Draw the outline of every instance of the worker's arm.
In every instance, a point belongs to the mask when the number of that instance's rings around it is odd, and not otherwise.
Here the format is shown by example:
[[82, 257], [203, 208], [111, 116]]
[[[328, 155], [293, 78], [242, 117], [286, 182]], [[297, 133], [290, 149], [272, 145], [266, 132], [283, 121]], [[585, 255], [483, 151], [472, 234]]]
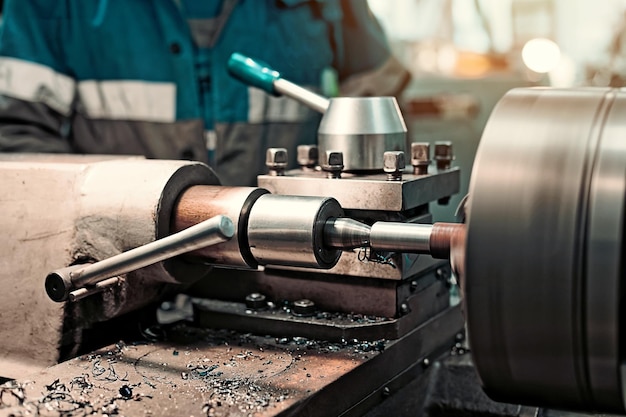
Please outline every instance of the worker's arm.
[[385, 33], [368, 6], [366, 0], [341, 0], [343, 17], [342, 24], [341, 39], [336, 40], [336, 60], [335, 64], [339, 71], [340, 85], [340, 94], [351, 96], [397, 96], [406, 87], [411, 77], [409, 72], [392, 54]]
[[341, 39], [337, 39], [335, 64], [339, 71], [340, 89], [340, 94], [348, 96], [395, 96], [401, 93], [407, 85], [411, 78], [409, 71], [392, 55], [385, 32], [369, 8], [365, 0], [342, 0], [341, 4], [343, 16], [342, 23]]
[[63, 57], [63, 48], [60, 35], [64, 23], [58, 6], [63, 2], [50, 2], [46, 0], [7, 0], [4, 5], [2, 26], [0, 32], [0, 152], [73, 152], [67, 137], [68, 121], [71, 115], [75, 94], [76, 83], [70, 75]]

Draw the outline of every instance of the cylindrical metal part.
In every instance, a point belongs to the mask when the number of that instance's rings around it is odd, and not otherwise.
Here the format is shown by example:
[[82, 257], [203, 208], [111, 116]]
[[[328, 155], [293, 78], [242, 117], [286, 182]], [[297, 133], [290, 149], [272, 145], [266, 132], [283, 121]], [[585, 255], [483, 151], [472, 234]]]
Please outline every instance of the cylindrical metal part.
[[177, 233], [92, 264], [82, 265], [82, 267], [73, 266], [55, 271], [48, 275], [46, 279], [46, 290], [53, 301], [65, 301], [69, 295], [68, 288], [80, 288], [145, 267], [181, 254], [230, 239], [234, 234], [234, 225], [228, 217], [219, 215]]
[[248, 238], [251, 252], [258, 263], [262, 265], [270, 264], [322, 268], [330, 268], [336, 264], [342, 251], [327, 247], [324, 243], [324, 233], [325, 225], [328, 219], [343, 216], [343, 211], [338, 202], [332, 198], [292, 196], [287, 196], [266, 194], [259, 197], [255, 204], [251, 207], [248, 223]]
[[433, 226], [428, 224], [385, 222], [376, 222], [371, 226], [370, 239], [370, 247], [375, 250], [399, 252], [412, 253], [422, 253], [426, 254], [430, 253], [430, 240]]
[[465, 293], [465, 309], [474, 362], [486, 393], [498, 401], [527, 403], [536, 406], [621, 414], [625, 413], [624, 318], [624, 227], [626, 223], [626, 95], [622, 89], [583, 88], [572, 90], [550, 89], [515, 89], [505, 95], [493, 111], [483, 133], [471, 177], [468, 205]]
[[329, 99], [326, 98], [284, 79], [280, 78], [274, 81], [274, 89], [278, 92], [292, 98], [321, 113], [325, 112], [329, 106]]
[[430, 253], [432, 257], [442, 259], [449, 259], [456, 245], [463, 245], [465, 238], [466, 229], [464, 224], [450, 223], [433, 223], [430, 239]]
[[370, 226], [353, 219], [347, 218], [332, 218], [327, 221], [324, 230], [324, 244], [329, 247], [345, 250], [369, 246], [370, 232]]
[[257, 268], [258, 264], [250, 251], [247, 235], [248, 221], [248, 215], [252, 206], [260, 196], [268, 193], [266, 189], [250, 187], [196, 186], [189, 188], [182, 193], [174, 209], [172, 221], [172, 228], [174, 232], [180, 231], [209, 218], [219, 215], [224, 215], [230, 218], [235, 226], [235, 236], [231, 239], [222, 243], [194, 251], [190, 254], [206, 258], [215, 264], [243, 267]]

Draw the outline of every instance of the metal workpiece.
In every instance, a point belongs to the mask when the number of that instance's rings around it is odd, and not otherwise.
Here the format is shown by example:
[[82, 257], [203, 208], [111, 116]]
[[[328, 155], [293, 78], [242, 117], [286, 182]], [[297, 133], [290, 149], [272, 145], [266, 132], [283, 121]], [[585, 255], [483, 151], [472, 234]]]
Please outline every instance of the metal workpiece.
[[340, 97], [332, 99], [328, 108], [321, 121], [318, 131], [318, 143], [321, 159], [320, 164], [326, 164], [325, 157], [327, 150], [341, 151], [344, 156], [344, 171], [383, 171], [383, 156], [385, 151], [405, 151], [407, 129], [396, 99], [392, 97]]
[[251, 268], [257, 268], [258, 264], [250, 251], [247, 235], [248, 221], [248, 215], [252, 206], [260, 196], [268, 193], [266, 189], [252, 187], [198, 186], [194, 186], [185, 190], [178, 199], [174, 208], [172, 218], [172, 228], [175, 233], [212, 217], [219, 215], [227, 216], [233, 221], [235, 228], [235, 237], [225, 242], [193, 251], [188, 255], [202, 258], [211, 263], [228, 266]]
[[248, 222], [248, 239], [251, 253], [260, 265], [266, 265], [270, 264], [319, 268], [330, 268], [335, 265], [342, 251], [327, 247], [324, 243], [324, 231], [327, 220], [343, 216], [343, 211], [336, 199], [321, 197], [287, 196], [266, 194], [259, 197], [250, 210]]
[[[86, 295], [83, 290], [71, 297], [72, 291], [87, 287], [93, 287], [101, 290], [107, 286], [95, 287], [98, 283], [156, 263], [193, 250], [223, 242], [231, 238], [235, 232], [234, 226], [231, 220], [227, 217], [219, 215], [174, 234], [92, 264], [70, 266], [52, 272], [46, 277], [45, 286], [48, 296], [54, 301], [61, 302], [70, 299], [74, 301]], [[115, 284], [111, 280], [109, 284]]]
[[478, 150], [469, 188], [465, 283], [465, 302], [470, 341], [476, 367], [487, 393], [499, 401], [512, 400], [546, 407], [585, 410], [614, 414], [624, 414], [623, 330], [623, 278], [626, 172], [626, 147], [625, 136], [626, 93], [617, 89], [516, 89], [506, 94], [496, 107], [485, 128]]
[[356, 220], [348, 218], [332, 218], [326, 221], [324, 229], [324, 244], [329, 247], [345, 250], [351, 249], [368, 247], [370, 242], [370, 226]]
[[430, 158], [430, 144], [427, 142], [412, 142], [411, 145], [411, 164], [413, 167], [413, 173], [416, 175], [426, 175], [428, 172], [428, 167], [431, 161]]
[[280, 176], [283, 175], [288, 164], [288, 153], [286, 148], [269, 148], [266, 152], [266, 165], [268, 169], [270, 175]]
[[401, 181], [388, 181], [385, 173], [356, 175], [352, 173], [343, 172], [340, 181], [326, 179], [325, 172], [304, 172], [300, 170], [293, 170], [287, 171], [285, 176], [276, 176], [262, 175], [258, 177], [258, 185], [274, 194], [312, 196], [330, 196], [336, 199], [344, 209], [352, 209], [386, 211], [391, 211], [395, 212], [412, 209], [417, 207], [457, 193], [460, 187], [460, 172], [458, 168], [453, 168], [449, 170], [426, 175], [415, 175], [411, 173], [405, 172]]
[[464, 250], [465, 230], [465, 224], [443, 223], [427, 224], [400, 222], [391, 222], [379, 221], [370, 226], [353, 219], [345, 218], [337, 219], [329, 219], [326, 224], [324, 237], [326, 245], [344, 250], [365, 247], [370, 247], [374, 250], [405, 253], [416, 253], [429, 254], [435, 258], [442, 259], [449, 259], [453, 250], [458, 246]]
[[391, 222], [376, 222], [371, 226], [370, 239], [370, 247], [375, 250], [382, 251], [430, 254], [430, 240], [433, 225], [426, 224]]

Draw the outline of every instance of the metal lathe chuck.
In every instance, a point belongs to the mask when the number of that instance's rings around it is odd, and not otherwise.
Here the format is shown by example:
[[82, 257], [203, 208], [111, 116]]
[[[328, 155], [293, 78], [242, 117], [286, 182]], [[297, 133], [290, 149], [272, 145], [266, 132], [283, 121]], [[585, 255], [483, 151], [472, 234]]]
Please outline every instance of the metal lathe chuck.
[[624, 310], [624, 215], [626, 180], [626, 92], [614, 89], [549, 90], [545, 89], [519, 89], [508, 93], [495, 108], [484, 132], [473, 169], [468, 206], [465, 287], [466, 316], [474, 361], [486, 392], [497, 400], [559, 408], [585, 409], [607, 412], [624, 412]]

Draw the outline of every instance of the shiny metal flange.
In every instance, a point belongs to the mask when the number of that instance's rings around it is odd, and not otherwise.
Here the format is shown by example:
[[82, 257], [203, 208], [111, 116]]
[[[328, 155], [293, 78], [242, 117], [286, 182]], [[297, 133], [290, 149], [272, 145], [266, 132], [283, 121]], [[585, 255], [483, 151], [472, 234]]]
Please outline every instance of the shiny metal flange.
[[469, 336], [476, 366], [486, 392], [497, 400], [550, 407], [615, 412], [624, 412], [620, 317], [623, 288], [624, 198], [626, 187], [626, 92], [608, 89], [555, 90], [549, 89], [520, 89], [509, 92], [494, 109], [481, 140], [471, 178], [466, 249], [465, 297]]

